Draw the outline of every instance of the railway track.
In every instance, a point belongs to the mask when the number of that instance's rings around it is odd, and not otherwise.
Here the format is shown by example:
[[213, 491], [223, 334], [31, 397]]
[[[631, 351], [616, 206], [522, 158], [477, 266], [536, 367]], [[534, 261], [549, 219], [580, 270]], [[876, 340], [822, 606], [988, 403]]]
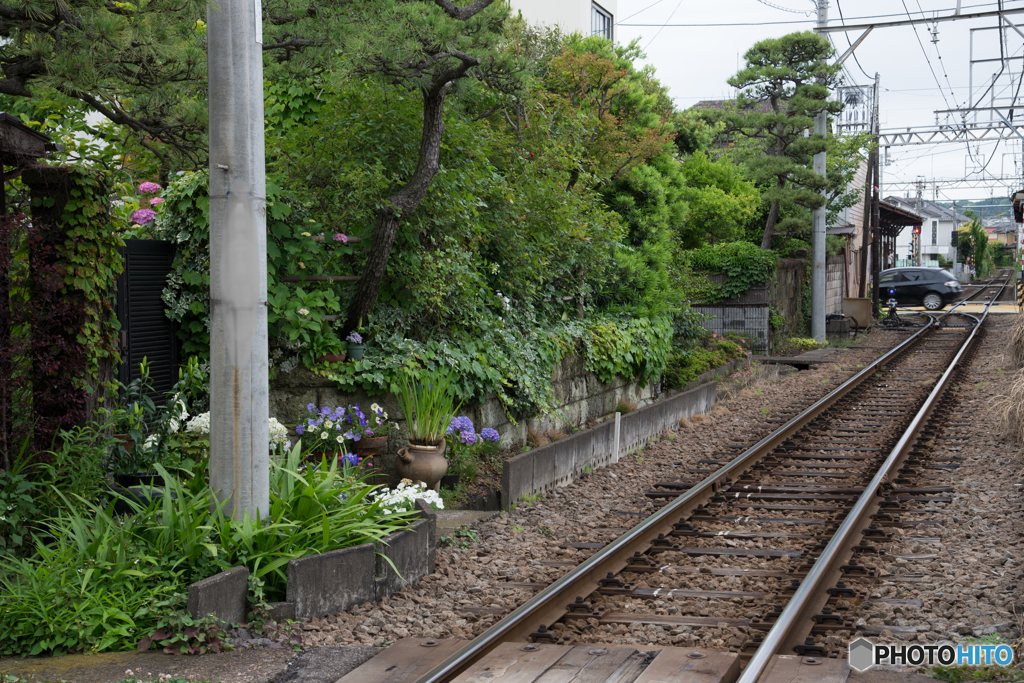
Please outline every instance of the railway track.
[[[920, 315], [923, 323], [908, 338], [808, 408], [783, 414], [786, 421], [755, 445], [735, 444], [655, 485], [645, 495], [661, 508], [631, 528], [631, 513], [623, 513], [623, 527], [597, 530], [612, 541], [563, 545], [594, 554], [553, 583], [474, 640], [460, 647], [419, 679], [419, 683], [451, 682], [472, 667], [460, 680], [490, 679], [476, 670], [494, 658], [507, 660], [510, 646], [518, 652], [538, 652], [553, 645], [588, 644], [591, 659], [604, 655], [598, 627], [612, 625], [717, 630], [731, 657], [744, 663], [738, 681], [767, 683], [785, 679], [793, 672], [780, 672], [779, 655], [792, 655], [785, 666], [821, 666], [821, 681], [846, 657], [845, 644], [859, 635], [878, 636], [883, 629], [855, 618], [879, 577], [878, 565], [900, 539], [922, 537], [930, 527], [942, 523], [942, 506], [951, 499], [950, 480], [959, 464], [955, 452], [957, 423], [952, 420], [956, 384], [976, 350], [990, 306], [1004, 290], [1006, 281], [998, 285], [986, 283], [964, 300], [988, 297], [985, 312], [976, 316], [955, 311]], [[688, 651], [690, 658], [719, 657], [722, 653]], [[718, 679], [736, 680], [738, 665]], [[899, 637], [899, 626], [883, 627]]]

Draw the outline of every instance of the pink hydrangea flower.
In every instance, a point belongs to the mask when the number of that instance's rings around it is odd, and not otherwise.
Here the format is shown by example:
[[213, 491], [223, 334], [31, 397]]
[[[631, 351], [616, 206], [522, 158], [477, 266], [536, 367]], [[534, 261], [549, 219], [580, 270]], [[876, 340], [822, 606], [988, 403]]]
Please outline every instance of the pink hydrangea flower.
[[302, 315], [308, 315], [309, 313], [308, 309], [302, 308], [301, 308], [297, 310], [298, 313]]
[[166, 201], [162, 198], [158, 197], [154, 197], [154, 198], [149, 199], [149, 202], [150, 206], [156, 206]]
[[139, 192], [145, 194], [152, 194], [158, 192], [162, 189], [160, 185], [154, 182], [147, 181], [142, 183], [139, 187]]
[[343, 233], [336, 233], [333, 237], [334, 241], [339, 242], [347, 243], [349, 238]]
[[132, 213], [131, 219], [135, 224], [145, 225], [154, 221], [157, 216], [156, 212], [151, 209], [139, 209]]

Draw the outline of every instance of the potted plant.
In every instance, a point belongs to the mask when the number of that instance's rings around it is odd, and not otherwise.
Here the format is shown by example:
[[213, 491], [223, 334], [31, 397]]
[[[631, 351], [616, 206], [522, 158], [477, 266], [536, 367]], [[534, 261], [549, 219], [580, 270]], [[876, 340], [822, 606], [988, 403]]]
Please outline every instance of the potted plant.
[[318, 407], [312, 403], [308, 403], [307, 410], [311, 416], [307, 418], [306, 424], [299, 424], [296, 428], [296, 433], [302, 437], [304, 449], [310, 455], [324, 454], [330, 460], [347, 454], [346, 439], [352, 439], [346, 434], [349, 430], [349, 423], [345, 421], [348, 413], [346, 408], [324, 406]]
[[344, 420], [349, 427], [348, 431], [344, 434], [345, 438], [351, 441], [354, 452], [364, 459], [373, 457], [382, 448], [386, 445], [392, 425], [388, 420], [388, 416], [381, 406], [375, 403], [370, 406], [370, 415], [363, 414], [358, 404], [348, 406], [347, 413]]
[[348, 343], [346, 351], [347, 356], [353, 360], [362, 360], [365, 350], [365, 346], [362, 335], [356, 331], [351, 331], [346, 339]]
[[451, 371], [423, 372], [418, 379], [407, 372], [399, 375], [399, 401], [407, 422], [409, 433], [409, 446], [399, 451], [396, 466], [400, 477], [425, 483], [428, 488], [438, 489], [440, 480], [447, 470], [448, 462], [444, 456], [446, 444], [445, 435], [452, 416], [462, 404], [456, 404]]

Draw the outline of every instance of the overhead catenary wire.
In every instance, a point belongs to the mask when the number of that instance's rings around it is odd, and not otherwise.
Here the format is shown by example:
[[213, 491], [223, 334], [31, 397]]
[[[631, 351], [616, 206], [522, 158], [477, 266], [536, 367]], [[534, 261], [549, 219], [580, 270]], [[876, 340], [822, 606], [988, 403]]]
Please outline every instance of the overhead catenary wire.
[[[816, 21], [814, 17], [806, 19], [796, 20], [745, 22], [703, 23], [683, 23], [679, 24], [659, 23], [630, 23], [620, 22], [616, 24], [620, 26], [643, 27], [690, 27], [694, 28], [713, 27], [765, 26], [770, 25], [786, 25], [803, 24]], [[903, 17], [903, 13], [892, 13], [890, 14], [870, 15], [851, 17], [849, 21], [857, 21]], [[960, 6], [960, 11], [983, 7], [990, 7], [992, 3], [973, 4]], [[934, 11], [938, 12], [953, 12], [957, 8], [949, 8]]]
[[[859, 68], [866, 78], [873, 80], [873, 77], [869, 75], [860, 63], [855, 50], [853, 51], [852, 57]], [[837, 9], [839, 10], [840, 19], [844, 24], [846, 23], [839, 0], [836, 0]], [[852, 49], [853, 45], [848, 34], [844, 34], [849, 45]]]

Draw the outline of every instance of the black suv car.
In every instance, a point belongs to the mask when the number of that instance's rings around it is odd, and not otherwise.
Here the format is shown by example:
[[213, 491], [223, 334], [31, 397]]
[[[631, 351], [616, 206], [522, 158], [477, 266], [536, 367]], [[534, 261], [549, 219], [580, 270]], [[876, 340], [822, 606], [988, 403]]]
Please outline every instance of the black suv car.
[[900, 305], [922, 305], [928, 310], [938, 310], [959, 298], [962, 291], [961, 286], [954, 275], [944, 269], [919, 267], [901, 267], [882, 271], [879, 282], [880, 299], [884, 303], [894, 297]]

